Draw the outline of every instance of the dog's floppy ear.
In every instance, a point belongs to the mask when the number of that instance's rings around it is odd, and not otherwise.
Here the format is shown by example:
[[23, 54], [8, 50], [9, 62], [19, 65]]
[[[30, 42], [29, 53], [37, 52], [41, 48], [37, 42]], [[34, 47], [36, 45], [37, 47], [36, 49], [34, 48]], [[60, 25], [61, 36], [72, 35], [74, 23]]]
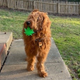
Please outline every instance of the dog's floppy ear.
[[38, 9], [34, 9], [32, 12], [32, 13], [35, 12], [40, 11]]
[[46, 27], [45, 28], [47, 27], [50, 28], [51, 24], [51, 22], [46, 12], [45, 14], [44, 12], [43, 21], [42, 27]]

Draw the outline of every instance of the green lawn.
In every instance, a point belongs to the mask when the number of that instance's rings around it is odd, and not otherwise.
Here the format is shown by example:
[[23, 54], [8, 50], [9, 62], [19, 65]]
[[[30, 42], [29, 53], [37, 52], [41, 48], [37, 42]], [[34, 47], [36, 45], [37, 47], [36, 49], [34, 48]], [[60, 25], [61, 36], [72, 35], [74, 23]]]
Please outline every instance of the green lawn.
[[[52, 22], [51, 29], [52, 33], [52, 37], [53, 37], [56, 44], [58, 48], [61, 55], [68, 67], [70, 72], [73, 79], [74, 80], [79, 80], [76, 78], [79, 78], [80, 80], [80, 17], [78, 18], [66, 17], [50, 16], [50, 18]], [[28, 12], [24, 12], [9, 10], [4, 10], [0, 9], [0, 31], [4, 31], [5, 32], [10, 31], [8, 32], [13, 32], [14, 39], [22, 38], [22, 29], [24, 21], [25, 21], [29, 14]]]
[[51, 18], [50, 18], [52, 22], [51, 30], [52, 32], [52, 37], [53, 37], [56, 44], [58, 48], [61, 55], [68, 67], [70, 72], [73, 79], [74, 80], [78, 80], [75, 78], [80, 78], [80, 18], [76, 18], [64, 17], [57, 17], [51, 16]]
[[13, 32], [13, 35], [15, 39], [20, 38], [22, 38], [22, 33], [21, 35], [22, 31], [23, 24], [29, 14], [30, 13], [25, 12], [15, 11], [9, 10], [11, 11], [7, 10], [4, 10], [0, 9], [0, 31], [6, 31], [7, 32], [8, 31]]

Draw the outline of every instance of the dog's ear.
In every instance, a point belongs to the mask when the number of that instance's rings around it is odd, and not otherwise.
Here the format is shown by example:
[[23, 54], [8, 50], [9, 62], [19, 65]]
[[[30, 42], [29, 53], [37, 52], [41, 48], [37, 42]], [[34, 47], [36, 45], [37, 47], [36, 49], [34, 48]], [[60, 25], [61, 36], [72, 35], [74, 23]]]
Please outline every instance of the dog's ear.
[[50, 28], [51, 24], [51, 22], [47, 14], [45, 13], [44, 12], [43, 19], [42, 27], [44, 27], [47, 28], [45, 27]]
[[35, 12], [40, 11], [38, 9], [34, 9], [32, 12], [32, 13]]

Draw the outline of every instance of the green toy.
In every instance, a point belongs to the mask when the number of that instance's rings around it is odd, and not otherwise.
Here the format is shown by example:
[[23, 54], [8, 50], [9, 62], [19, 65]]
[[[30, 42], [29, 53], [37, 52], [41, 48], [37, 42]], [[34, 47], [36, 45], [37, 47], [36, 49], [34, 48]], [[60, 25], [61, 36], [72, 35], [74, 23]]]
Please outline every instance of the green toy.
[[28, 36], [33, 36], [31, 35], [35, 33], [34, 32], [31, 28], [30, 30], [30, 27], [27, 27], [27, 30], [25, 27], [24, 31], [26, 31], [24, 33]]

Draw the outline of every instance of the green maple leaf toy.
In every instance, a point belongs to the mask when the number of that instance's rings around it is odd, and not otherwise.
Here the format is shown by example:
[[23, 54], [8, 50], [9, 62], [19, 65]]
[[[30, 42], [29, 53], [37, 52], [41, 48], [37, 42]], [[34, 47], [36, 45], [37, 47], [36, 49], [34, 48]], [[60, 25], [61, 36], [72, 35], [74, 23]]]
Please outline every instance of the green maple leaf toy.
[[33, 36], [31, 35], [35, 33], [34, 32], [31, 28], [30, 30], [30, 27], [27, 27], [27, 30], [25, 27], [24, 31], [26, 31], [24, 33], [28, 36]]

